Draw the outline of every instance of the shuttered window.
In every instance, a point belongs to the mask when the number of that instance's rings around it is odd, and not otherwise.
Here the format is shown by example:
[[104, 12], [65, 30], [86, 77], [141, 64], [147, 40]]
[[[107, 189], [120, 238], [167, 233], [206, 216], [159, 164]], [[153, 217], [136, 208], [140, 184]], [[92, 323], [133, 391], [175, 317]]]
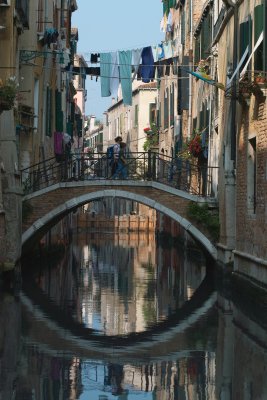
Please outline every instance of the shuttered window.
[[135, 105], [135, 111], [134, 122], [134, 126], [137, 127], [138, 127], [138, 119], [139, 109], [138, 105]]
[[52, 136], [52, 124], [51, 126], [52, 118], [52, 103], [51, 105], [52, 99], [52, 90], [48, 87], [47, 86], [46, 101], [46, 136]]
[[173, 126], [174, 124], [174, 85], [173, 83], [171, 87], [170, 98], [170, 126]]
[[204, 20], [202, 24], [201, 31], [200, 43], [201, 45], [201, 59], [206, 59], [208, 56], [210, 51], [211, 39], [211, 16], [209, 13]]
[[169, 89], [167, 88], [165, 93], [164, 102], [164, 129], [167, 129], [169, 126]]
[[[247, 21], [241, 23], [239, 29], [239, 62], [248, 46], [249, 48], [249, 53], [240, 68], [241, 71], [243, 69], [241, 68], [245, 65], [250, 53], [251, 53], [252, 47], [252, 21], [250, 16], [249, 16]], [[250, 66], [247, 68], [250, 69]]]
[[151, 126], [151, 124], [155, 124], [157, 123], [156, 118], [156, 104], [154, 103], [150, 103], [149, 106], [149, 120]]
[[[256, 6], [254, 10], [254, 45], [255, 45], [261, 33], [264, 29], [264, 9], [263, 4]], [[264, 44], [263, 41], [257, 49], [254, 55], [254, 69], [257, 71], [263, 71], [264, 69]]]
[[184, 7], [181, 13], [181, 44], [185, 44], [185, 38], [186, 34], [185, 29], [185, 10]]
[[57, 132], [63, 132], [63, 120], [62, 103], [62, 99], [61, 92], [57, 90], [55, 92], [55, 123], [56, 121], [55, 126]]

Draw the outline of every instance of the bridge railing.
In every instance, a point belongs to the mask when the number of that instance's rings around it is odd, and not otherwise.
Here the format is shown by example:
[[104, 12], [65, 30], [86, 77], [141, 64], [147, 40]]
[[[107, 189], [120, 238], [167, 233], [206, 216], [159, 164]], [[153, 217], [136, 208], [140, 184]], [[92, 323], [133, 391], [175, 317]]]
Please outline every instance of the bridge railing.
[[[208, 166], [205, 162], [200, 164], [195, 161], [178, 158], [174, 158], [149, 151], [149, 152], [130, 153], [127, 157], [125, 168], [127, 172], [127, 179], [149, 181], [153, 180], [184, 191], [189, 193], [207, 197], [212, 195], [213, 180], [217, 181], [218, 168]], [[55, 158], [51, 158], [40, 163], [33, 165], [28, 168], [21, 170], [21, 182], [26, 195], [60, 182], [79, 181], [99, 179], [113, 180], [112, 169], [112, 162], [108, 159], [106, 154], [102, 153], [91, 155], [84, 153], [82, 154], [67, 156], [60, 161]]]

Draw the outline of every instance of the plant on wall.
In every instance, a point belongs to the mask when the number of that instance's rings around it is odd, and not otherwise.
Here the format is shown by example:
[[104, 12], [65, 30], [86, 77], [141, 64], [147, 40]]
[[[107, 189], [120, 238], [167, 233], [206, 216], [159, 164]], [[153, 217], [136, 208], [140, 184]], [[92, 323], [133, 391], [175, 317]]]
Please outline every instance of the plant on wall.
[[159, 132], [157, 127], [156, 124], [151, 124], [151, 126], [144, 128], [144, 132], [145, 132], [147, 136], [143, 146], [144, 151], [147, 151], [156, 146], [158, 146], [159, 142]]
[[0, 78], [0, 109], [3, 110], [10, 110], [14, 106], [14, 102], [16, 98], [17, 93], [18, 85], [16, 82], [16, 77], [10, 77], [4, 81]]

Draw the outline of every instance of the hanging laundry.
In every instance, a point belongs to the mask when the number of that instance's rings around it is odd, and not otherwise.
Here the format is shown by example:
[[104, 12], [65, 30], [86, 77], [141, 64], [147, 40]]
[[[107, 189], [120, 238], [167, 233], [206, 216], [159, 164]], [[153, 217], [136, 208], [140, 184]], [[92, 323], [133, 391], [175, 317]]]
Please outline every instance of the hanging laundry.
[[57, 30], [58, 29], [52, 28], [48, 28], [47, 30], [46, 28], [43, 39], [43, 44], [46, 45], [46, 43], [49, 49], [50, 47], [50, 45], [57, 42], [57, 37], [58, 39], [59, 34]]
[[132, 55], [132, 51], [128, 50], [129, 51], [119, 51], [119, 58], [120, 78], [122, 90], [123, 102], [126, 105], [132, 105], [132, 79], [131, 75]]
[[165, 55], [163, 45], [161, 42], [158, 46], [157, 54], [158, 56], [158, 60], [161, 60], [165, 58]]
[[98, 59], [100, 56], [100, 54], [98, 53], [94, 53], [96, 54], [91, 54], [91, 63], [98, 63]]
[[119, 74], [118, 57], [118, 53], [116, 52], [112, 52], [111, 55], [111, 73], [110, 86], [110, 90], [112, 97], [117, 97], [118, 93], [119, 83]]
[[170, 41], [168, 41], [163, 43], [164, 54], [166, 59], [171, 58], [173, 57], [173, 53], [172, 42]]
[[165, 62], [166, 67], [165, 68], [165, 75], [169, 76], [170, 74], [170, 67], [173, 63], [173, 59], [169, 59], [171, 58], [165, 60]]
[[164, 61], [159, 61], [155, 63], [155, 64], [157, 71], [157, 78], [159, 79], [163, 77], [164, 75]]
[[56, 159], [59, 163], [61, 160], [61, 159], [63, 152], [63, 132], [54, 132], [54, 151]]
[[111, 53], [100, 53], [100, 68], [101, 88], [101, 96], [104, 97], [108, 97], [111, 95], [110, 86], [111, 66]]
[[143, 48], [139, 48], [141, 49], [136, 49], [132, 50], [132, 60], [133, 72], [132, 81], [134, 80], [137, 74], [140, 64], [141, 60], [141, 56]]
[[154, 45], [153, 47], [152, 45], [152, 52], [154, 60], [154, 62], [157, 62], [158, 60], [158, 45]]
[[147, 83], [154, 79], [155, 73], [154, 60], [151, 46], [149, 46], [142, 49], [142, 63], [139, 70], [140, 70], [140, 75], [144, 83]]
[[169, 12], [167, 20], [167, 24], [166, 31], [168, 32], [172, 32], [173, 30], [173, 9], [171, 8]]

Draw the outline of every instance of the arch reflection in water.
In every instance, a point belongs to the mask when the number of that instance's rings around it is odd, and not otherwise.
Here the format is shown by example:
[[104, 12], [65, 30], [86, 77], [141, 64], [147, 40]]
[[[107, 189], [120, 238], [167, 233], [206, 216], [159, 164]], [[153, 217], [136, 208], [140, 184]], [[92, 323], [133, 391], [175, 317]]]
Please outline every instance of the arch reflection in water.
[[35, 264], [33, 269], [27, 268], [27, 283], [28, 287], [33, 278], [44, 294], [66, 314], [84, 326], [105, 335], [112, 336], [143, 332], [173, 315], [191, 298], [206, 276], [206, 259], [193, 241], [185, 234], [182, 243], [171, 244], [170, 238], [162, 240], [156, 240], [154, 233], [116, 233], [95, 232], [74, 235], [66, 253], [58, 263], [52, 263], [50, 257], [46, 260], [42, 257], [42, 265], [37, 269]]

